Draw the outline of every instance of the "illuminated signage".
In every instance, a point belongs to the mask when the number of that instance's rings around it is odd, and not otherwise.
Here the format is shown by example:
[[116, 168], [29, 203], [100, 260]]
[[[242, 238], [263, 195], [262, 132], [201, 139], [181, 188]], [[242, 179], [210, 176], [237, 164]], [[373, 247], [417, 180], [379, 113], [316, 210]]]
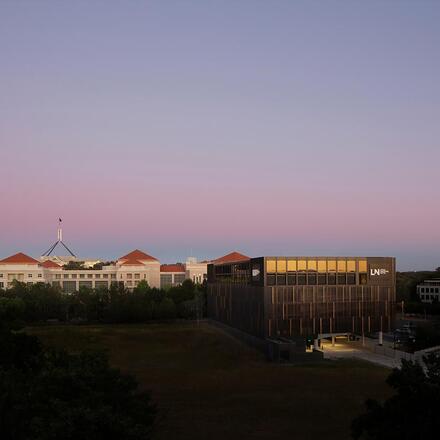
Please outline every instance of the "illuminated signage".
[[389, 270], [381, 268], [379, 270], [379, 268], [377, 269], [370, 269], [370, 276], [378, 276], [385, 275], [389, 273]]

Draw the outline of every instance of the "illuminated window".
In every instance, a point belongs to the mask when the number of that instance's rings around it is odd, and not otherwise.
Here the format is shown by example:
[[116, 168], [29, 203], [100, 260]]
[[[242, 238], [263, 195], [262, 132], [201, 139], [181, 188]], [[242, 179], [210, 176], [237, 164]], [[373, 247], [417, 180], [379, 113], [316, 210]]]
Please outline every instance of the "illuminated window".
[[318, 260], [318, 272], [323, 273], [327, 272], [327, 265], [325, 260]]
[[359, 260], [358, 262], [359, 268], [359, 272], [367, 272], [367, 261], [365, 260]]
[[315, 260], [308, 260], [307, 264], [308, 266], [308, 270], [311, 271], [316, 271], [317, 269], [317, 261]]
[[277, 272], [281, 273], [285, 273], [286, 271], [286, 260], [277, 260]]
[[298, 271], [306, 271], [307, 267], [307, 263], [306, 260], [299, 260], [298, 263]]
[[328, 260], [327, 263], [328, 271], [331, 272], [336, 272], [336, 261], [334, 260]]
[[338, 272], [346, 272], [346, 261], [344, 260], [338, 260], [337, 262], [337, 266]]
[[266, 270], [268, 273], [272, 273], [276, 272], [276, 261], [274, 260], [267, 260], [266, 263]]
[[347, 263], [347, 272], [356, 272], [356, 262], [353, 260], [348, 260]]
[[287, 270], [290, 272], [295, 272], [297, 269], [297, 264], [296, 260], [288, 260], [287, 263]]

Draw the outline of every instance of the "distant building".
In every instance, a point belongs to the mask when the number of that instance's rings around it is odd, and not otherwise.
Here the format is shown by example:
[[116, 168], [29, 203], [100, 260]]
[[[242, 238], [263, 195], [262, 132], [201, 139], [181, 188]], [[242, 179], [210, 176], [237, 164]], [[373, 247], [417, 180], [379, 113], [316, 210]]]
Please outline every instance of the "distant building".
[[434, 279], [426, 280], [417, 286], [417, 293], [419, 297], [422, 302], [427, 303], [440, 302], [440, 278], [436, 278], [438, 279]]
[[119, 283], [131, 290], [142, 280], [146, 280], [151, 287], [160, 287], [160, 262], [155, 258], [139, 250], [135, 250], [117, 260], [115, 264], [105, 265], [100, 269], [67, 269], [48, 258], [41, 261], [34, 259], [22, 253], [0, 260], [0, 288], [9, 288], [14, 280], [30, 284], [39, 282], [48, 283], [54, 286], [59, 286], [65, 293], [71, 293], [85, 287], [94, 289], [101, 288], [109, 288], [112, 283]]
[[186, 278], [186, 270], [185, 265], [179, 263], [176, 264], [162, 264], [160, 267], [160, 282], [161, 288], [168, 288], [173, 286], [180, 285]]
[[[209, 261], [198, 261], [193, 257], [187, 259], [186, 263], [166, 264], [161, 264], [158, 259], [139, 250], [135, 250], [119, 258], [113, 263], [104, 263], [99, 259], [82, 259], [75, 256], [62, 257], [58, 256], [44, 256], [37, 260], [22, 253], [15, 254], [0, 261], [0, 289], [10, 288], [14, 280], [30, 284], [41, 282], [60, 287], [64, 292], [69, 293], [77, 291], [82, 287], [94, 289], [110, 287], [112, 283], [117, 283], [130, 290], [134, 289], [141, 281], [146, 281], [151, 287], [164, 288], [179, 285], [187, 278], [200, 285], [207, 280], [207, 266]], [[83, 262], [83, 268], [75, 269], [67, 269], [64, 265]], [[234, 257], [235, 252], [212, 261], [218, 262], [227, 261]], [[98, 263], [98, 268], [92, 268]]]

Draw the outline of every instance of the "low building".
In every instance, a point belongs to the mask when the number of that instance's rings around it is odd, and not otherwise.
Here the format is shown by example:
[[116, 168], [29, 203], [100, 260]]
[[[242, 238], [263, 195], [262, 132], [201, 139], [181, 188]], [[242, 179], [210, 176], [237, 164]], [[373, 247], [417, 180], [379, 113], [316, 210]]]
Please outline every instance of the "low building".
[[[195, 283], [202, 284], [207, 278], [207, 261], [199, 262], [194, 258], [189, 258], [185, 264], [180, 263], [174, 264], [160, 264], [158, 259], [139, 250], [135, 250], [110, 263], [104, 263], [98, 259], [83, 260], [76, 257], [64, 257], [50, 256], [42, 257], [38, 260], [21, 253], [0, 260], [0, 289], [10, 288], [14, 280], [30, 284], [40, 282], [58, 286], [66, 293], [72, 293], [83, 287], [92, 289], [109, 288], [112, 283], [118, 283], [130, 290], [134, 289], [141, 281], [146, 281], [150, 287], [163, 288], [179, 285], [186, 279], [190, 279]], [[82, 263], [77, 269], [73, 263]], [[68, 263], [72, 268], [65, 267]]]
[[421, 301], [422, 302], [427, 303], [440, 302], [440, 277], [435, 279], [425, 280], [422, 284], [417, 285], [417, 293]]
[[167, 289], [167, 288], [182, 284], [185, 279], [187, 278], [185, 265], [179, 263], [176, 264], [162, 264], [160, 267], [160, 282], [161, 288]]
[[159, 260], [139, 250], [135, 250], [117, 260], [115, 264], [105, 265], [98, 269], [67, 269], [48, 259], [40, 261], [21, 253], [0, 260], [0, 288], [10, 288], [14, 280], [30, 284], [41, 282], [60, 287], [65, 293], [71, 293], [85, 287], [94, 289], [101, 288], [109, 288], [112, 283], [120, 283], [128, 289], [134, 289], [141, 280], [146, 281], [152, 287], [160, 288], [160, 264]]

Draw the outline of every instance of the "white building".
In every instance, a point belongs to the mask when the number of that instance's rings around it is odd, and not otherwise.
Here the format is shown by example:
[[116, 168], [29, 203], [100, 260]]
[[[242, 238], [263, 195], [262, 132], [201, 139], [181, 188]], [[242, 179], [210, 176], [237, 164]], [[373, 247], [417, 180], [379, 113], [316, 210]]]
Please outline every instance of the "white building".
[[417, 286], [417, 293], [421, 301], [425, 303], [440, 302], [440, 278], [436, 278], [438, 279], [434, 279], [426, 280]]
[[[198, 262], [194, 259], [188, 259], [186, 264], [161, 265], [158, 259], [139, 250], [135, 250], [121, 257], [113, 264], [102, 265], [102, 269], [91, 269], [86, 267], [82, 269], [67, 269], [57, 263], [64, 260], [58, 257], [44, 258], [37, 260], [22, 253], [15, 254], [0, 261], [0, 289], [10, 288], [14, 280], [30, 284], [41, 282], [57, 286], [67, 293], [78, 291], [82, 286], [93, 289], [102, 288], [109, 288], [112, 283], [121, 283], [128, 289], [133, 289], [143, 280], [147, 282], [150, 287], [163, 288], [180, 284], [186, 279], [190, 279], [197, 283], [201, 283], [206, 279], [207, 269], [207, 262]], [[71, 259], [68, 261], [80, 261]], [[101, 260], [92, 260], [98, 262]]]

